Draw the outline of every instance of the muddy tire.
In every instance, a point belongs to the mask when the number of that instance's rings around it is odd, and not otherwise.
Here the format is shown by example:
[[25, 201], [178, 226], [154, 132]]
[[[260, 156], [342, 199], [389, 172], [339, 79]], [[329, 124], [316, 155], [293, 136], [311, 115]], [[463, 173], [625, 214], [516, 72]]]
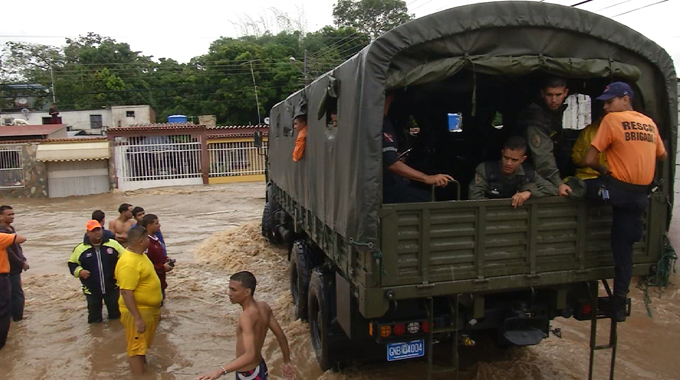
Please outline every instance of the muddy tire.
[[290, 286], [294, 307], [294, 314], [297, 319], [307, 320], [308, 314], [308, 295], [309, 287], [313, 265], [311, 259], [311, 251], [307, 245], [303, 240], [296, 240], [293, 244], [291, 251], [289, 275], [290, 281]]
[[279, 205], [272, 201], [265, 203], [263, 213], [261, 227], [262, 225], [262, 236], [272, 244], [280, 244], [281, 240], [279, 236], [274, 232], [275, 222], [274, 214], [277, 210], [278, 206]]
[[333, 291], [333, 274], [325, 273], [319, 268], [313, 270], [310, 282], [308, 298], [308, 314], [312, 346], [313, 346], [318, 364], [323, 371], [336, 368], [340, 365], [338, 349], [335, 345], [335, 340], [331, 329], [331, 295]]

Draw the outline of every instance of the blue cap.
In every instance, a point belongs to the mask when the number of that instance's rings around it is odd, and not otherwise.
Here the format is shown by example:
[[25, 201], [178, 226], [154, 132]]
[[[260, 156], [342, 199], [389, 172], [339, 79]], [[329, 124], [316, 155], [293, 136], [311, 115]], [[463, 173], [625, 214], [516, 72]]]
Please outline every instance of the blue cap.
[[601, 100], [605, 101], [617, 97], [629, 96], [632, 99], [634, 95], [633, 91], [629, 85], [623, 82], [613, 82], [606, 87], [602, 95], [596, 98], [597, 100]]

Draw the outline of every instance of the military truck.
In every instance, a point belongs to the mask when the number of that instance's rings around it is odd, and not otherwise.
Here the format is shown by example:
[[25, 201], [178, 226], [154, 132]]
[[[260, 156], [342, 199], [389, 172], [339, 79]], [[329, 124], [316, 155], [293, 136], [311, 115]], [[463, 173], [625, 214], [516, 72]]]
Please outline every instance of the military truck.
[[[521, 208], [513, 209], [508, 200], [466, 200], [466, 190], [477, 163], [498, 158], [503, 141], [516, 129], [518, 112], [537, 96], [542, 75], [550, 74], [567, 78], [571, 92], [591, 97], [594, 114], [603, 106], [594, 100], [611, 81], [628, 81], [636, 92], [634, 107], [656, 120], [670, 160], [658, 163], [642, 241], [634, 245], [634, 275], [646, 275], [653, 269], [665, 247], [672, 203], [677, 130], [677, 81], [672, 60], [661, 47], [623, 24], [579, 9], [536, 2], [502, 2], [470, 5], [447, 10], [408, 22], [375, 39], [359, 53], [273, 107], [270, 116], [267, 195], [262, 221], [262, 234], [272, 242], [289, 246], [290, 284], [298, 317], [308, 320], [318, 364], [325, 370], [344, 362], [377, 357], [389, 361], [427, 356], [428, 363], [433, 364], [433, 351], [447, 342], [452, 348], [452, 368], [458, 368], [458, 345], [472, 345], [477, 336], [490, 335], [500, 344], [535, 345], [549, 335], [550, 321], [557, 317], [596, 321], [607, 314], [597, 290], [600, 280], [613, 278], [613, 262], [609, 239], [611, 211], [605, 203], [555, 197], [531, 199]], [[459, 182], [437, 190], [434, 202], [391, 204], [382, 203], [382, 129], [386, 91], [398, 93], [389, 115], [412, 149], [406, 162], [427, 173], [449, 173]], [[295, 137], [291, 119], [298, 113], [307, 113], [308, 131], [304, 160], [292, 162]], [[462, 132], [452, 134], [446, 126], [449, 112], [462, 116]]]

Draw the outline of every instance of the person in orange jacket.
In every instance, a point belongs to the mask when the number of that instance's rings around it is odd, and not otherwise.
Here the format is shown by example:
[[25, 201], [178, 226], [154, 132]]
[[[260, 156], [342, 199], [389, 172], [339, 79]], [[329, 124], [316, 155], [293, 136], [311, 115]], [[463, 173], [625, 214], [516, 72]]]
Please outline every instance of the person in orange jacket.
[[293, 161], [297, 162], [301, 160], [304, 156], [306, 144], [307, 132], [307, 114], [303, 114], [295, 117], [293, 121], [293, 125], [298, 134], [296, 138], [294, 151], [293, 152]]

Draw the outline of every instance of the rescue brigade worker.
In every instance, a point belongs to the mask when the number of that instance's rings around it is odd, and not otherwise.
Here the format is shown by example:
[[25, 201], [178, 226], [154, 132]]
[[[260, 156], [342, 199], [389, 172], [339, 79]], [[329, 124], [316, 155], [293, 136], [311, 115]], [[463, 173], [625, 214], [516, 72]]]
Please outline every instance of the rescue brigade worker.
[[124, 249], [116, 240], [103, 236], [102, 228], [97, 220], [89, 220], [86, 224], [87, 235], [82, 243], [75, 247], [68, 261], [68, 266], [71, 274], [81, 280], [83, 292], [86, 296], [88, 308], [88, 323], [95, 323], [102, 322], [102, 301], [106, 304], [109, 320], [118, 319], [120, 315], [118, 304], [119, 291], [114, 278], [114, 273], [117, 262]]
[[428, 175], [412, 168], [398, 158], [399, 146], [399, 142], [393, 126], [387, 116], [389, 109], [394, 98], [394, 93], [386, 94], [385, 100], [384, 117], [382, 132], [383, 132], [383, 203], [420, 202], [431, 201], [431, 195], [428, 191], [410, 186], [409, 180], [418, 181], [430, 185], [435, 185], [441, 187], [447, 186], [449, 181], [455, 180], [450, 175], [444, 174]]
[[[575, 176], [584, 182], [586, 186], [586, 197], [593, 199], [598, 197], [598, 193], [602, 183], [602, 179], [599, 172], [591, 168], [586, 164], [585, 159], [586, 155], [597, 132], [602, 119], [601, 118], [586, 127], [580, 132], [572, 150], [572, 160], [576, 168]], [[600, 164], [604, 167], [608, 167], [605, 153], [601, 152], [597, 157]]]
[[[105, 228], [105, 213], [101, 210], [95, 210], [92, 214], [91, 219], [94, 220], [98, 221], [102, 227], [103, 237], [105, 237], [111, 239], [115, 239], [115, 237], [114, 233], [110, 231]], [[87, 237], [87, 234], [85, 234], [85, 237]]]
[[295, 130], [298, 134], [295, 141], [295, 147], [293, 153], [293, 161], [297, 162], [301, 160], [304, 156], [306, 146], [307, 130], [307, 114], [300, 114], [295, 117], [293, 121], [293, 125]]
[[10, 275], [10, 263], [7, 250], [11, 245], [24, 243], [27, 239], [22, 236], [15, 234], [0, 233], [0, 349], [2, 349], [6, 343], [7, 338], [10, 326], [11, 316], [11, 285], [9, 277]]
[[559, 196], [568, 196], [572, 190], [569, 185], [563, 183], [561, 173], [565, 173], [570, 161], [569, 152], [564, 152], [563, 132], [562, 119], [566, 106], [564, 102], [569, 92], [566, 81], [562, 78], [554, 77], [545, 81], [540, 93], [541, 99], [532, 103], [518, 115], [518, 124], [529, 145], [530, 156], [537, 173], [557, 187]]
[[527, 199], [533, 196], [537, 197], [557, 195], [557, 188], [548, 181], [537, 175], [534, 169], [529, 163], [525, 162], [527, 146], [526, 140], [520, 136], [513, 136], [508, 139], [501, 152], [501, 159], [497, 161], [487, 161], [477, 166], [475, 178], [469, 185], [469, 196], [470, 200], [511, 198], [511, 204], [513, 208], [521, 207]]
[[[602, 191], [602, 198], [609, 201], [613, 209], [613, 217], [611, 233], [611, 243], [615, 264], [614, 291], [612, 303], [611, 316], [618, 323], [626, 320], [626, 300], [632, 275], [632, 247], [635, 242], [640, 241], [643, 235], [642, 213], [648, 208], [648, 193], [655, 174], [656, 158], [663, 161], [668, 157], [656, 125], [650, 118], [632, 109], [633, 91], [627, 83], [615, 82], [607, 86], [603, 94], [596, 99], [605, 101], [604, 108], [607, 114], [603, 119], [585, 159], [586, 164], [603, 175], [605, 186]], [[602, 165], [597, 159], [598, 153], [605, 153], [609, 167]]]

